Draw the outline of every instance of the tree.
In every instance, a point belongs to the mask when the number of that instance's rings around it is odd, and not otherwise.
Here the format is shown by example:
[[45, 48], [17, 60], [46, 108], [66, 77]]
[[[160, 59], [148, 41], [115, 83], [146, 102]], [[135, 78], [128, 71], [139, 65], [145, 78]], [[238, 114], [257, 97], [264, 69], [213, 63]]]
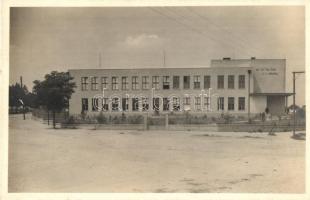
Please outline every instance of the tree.
[[9, 86], [9, 107], [12, 109], [16, 109], [12, 112], [17, 112], [17, 108], [21, 106], [22, 106], [22, 104], [20, 100], [22, 100], [25, 105], [25, 106], [29, 106], [29, 102], [25, 99], [27, 99], [27, 95], [29, 94], [28, 90], [26, 86], [22, 87], [21, 86], [20, 84], [16, 83], [14, 86], [14, 84]]
[[52, 111], [53, 115], [53, 127], [55, 128], [56, 123], [55, 120], [55, 113], [61, 111], [65, 108], [68, 108], [69, 104], [69, 99], [70, 99], [75, 87], [76, 87], [75, 83], [70, 81], [74, 78], [70, 76], [68, 72], [61, 72], [53, 71], [49, 74], [45, 74], [45, 80], [42, 81], [36, 80], [32, 83], [34, 83], [33, 91], [36, 96], [36, 104], [46, 107], [48, 111]]

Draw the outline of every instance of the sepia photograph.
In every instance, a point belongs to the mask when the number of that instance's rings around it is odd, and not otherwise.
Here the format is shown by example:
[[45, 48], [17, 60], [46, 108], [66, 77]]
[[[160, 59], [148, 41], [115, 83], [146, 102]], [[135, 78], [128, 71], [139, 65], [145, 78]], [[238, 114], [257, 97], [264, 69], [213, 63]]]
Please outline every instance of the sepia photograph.
[[55, 7], [9, 7], [9, 79], [8, 92], [8, 193], [223, 193], [306, 194], [306, 44], [305, 35], [306, 17], [305, 6], [299, 5], [268, 6], [246, 5], [242, 6], [183, 6]]

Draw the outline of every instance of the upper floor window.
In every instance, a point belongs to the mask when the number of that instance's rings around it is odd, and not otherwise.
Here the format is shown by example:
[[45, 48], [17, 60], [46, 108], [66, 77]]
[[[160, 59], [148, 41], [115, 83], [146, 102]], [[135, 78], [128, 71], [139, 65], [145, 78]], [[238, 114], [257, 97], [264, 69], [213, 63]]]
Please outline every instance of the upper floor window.
[[152, 79], [152, 88], [157, 89], [159, 89], [159, 76], [153, 76]]
[[238, 81], [239, 85], [239, 89], [244, 89], [245, 87], [245, 75], [239, 75], [239, 80]]
[[200, 89], [200, 76], [196, 75], [198, 76], [194, 76], [194, 89]]
[[101, 77], [101, 80], [102, 90], [107, 89], [108, 89], [108, 77]]
[[132, 79], [132, 89], [134, 90], [138, 90], [139, 88], [138, 76], [133, 76]]
[[98, 90], [98, 77], [92, 77], [91, 80], [91, 90]]
[[228, 89], [234, 89], [234, 75], [229, 75], [228, 78]]
[[149, 89], [149, 77], [147, 76], [142, 76], [142, 89]]
[[118, 90], [118, 77], [112, 77], [112, 90]]
[[210, 76], [204, 76], [204, 89], [209, 89], [211, 86], [211, 82], [210, 84], [211, 78]]
[[83, 91], [88, 89], [88, 77], [81, 77], [81, 90], [83, 90]]
[[216, 78], [218, 78], [217, 82], [217, 86], [219, 86], [216, 88], [220, 89], [224, 89], [224, 75], [218, 75], [218, 77]]
[[183, 88], [186, 89], [190, 89], [190, 76], [184, 76], [183, 79]]
[[169, 76], [163, 76], [163, 89], [170, 89], [170, 87]]
[[180, 85], [180, 80], [179, 76], [173, 76], [173, 89], [179, 89]]
[[129, 77], [122, 77], [122, 90], [128, 90], [129, 89], [128, 78]]

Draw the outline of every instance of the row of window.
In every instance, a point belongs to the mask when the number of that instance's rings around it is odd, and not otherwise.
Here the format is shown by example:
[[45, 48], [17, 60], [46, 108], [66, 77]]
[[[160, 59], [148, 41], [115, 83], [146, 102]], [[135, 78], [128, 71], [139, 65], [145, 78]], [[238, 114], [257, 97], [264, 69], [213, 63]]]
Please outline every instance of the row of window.
[[[129, 90], [129, 77], [125, 76], [121, 77], [120, 78], [116, 76], [111, 76], [111, 90]], [[152, 88], [156, 89], [160, 89], [160, 76], [152, 76], [150, 81], [150, 76], [142, 76], [142, 81], [141, 88], [145, 90]], [[99, 77], [81, 77], [81, 88], [83, 91], [88, 90], [89, 80], [90, 79], [91, 90], [99, 90]], [[131, 76], [131, 90], [140, 90], [139, 83], [139, 76]], [[198, 76], [193, 76], [193, 89], [202, 89], [201, 76], [197, 75]], [[171, 84], [170, 83], [170, 76], [162, 76], [162, 89], [166, 90], [170, 89]], [[225, 75], [217, 75], [217, 89], [224, 89], [225, 83]], [[228, 89], [235, 89], [235, 75], [228, 75], [227, 77]], [[172, 89], [180, 89], [180, 76], [172, 76]], [[183, 89], [191, 89], [191, 76], [183, 76]], [[207, 75], [208, 76], [203, 76], [203, 88], [207, 89], [211, 88], [211, 76]], [[245, 75], [238, 75], [238, 89], [245, 89]], [[101, 77], [101, 89], [109, 89], [108, 77]], [[121, 88], [119, 88], [119, 80], [120, 84]]]
[[[111, 111], [119, 111], [120, 109], [124, 111], [129, 111], [129, 98], [119, 98], [115, 97], [117, 98], [112, 98], [110, 104], [108, 98], [103, 98], [100, 103], [98, 98], [92, 98], [92, 111], [109, 111], [109, 105], [111, 105]], [[181, 107], [180, 106], [180, 98], [175, 97], [170, 100], [167, 98], [162, 98], [162, 107], [163, 111], [169, 111], [171, 106], [173, 111], [179, 111]], [[137, 110], [148, 111], [149, 109], [149, 98], [144, 97], [139, 100], [138, 98], [132, 98], [132, 111], [139, 111]], [[195, 97], [194, 102], [195, 110], [202, 110], [202, 104], [206, 110], [210, 110], [211, 101], [209, 97], [204, 97], [203, 99], [200, 97]], [[227, 101], [228, 111], [235, 111], [235, 97], [228, 97]], [[225, 101], [224, 97], [218, 97], [217, 102], [217, 111], [221, 111], [225, 109]], [[238, 97], [238, 111], [245, 111], [245, 97]], [[160, 98], [153, 98], [153, 110], [159, 111], [160, 105]], [[88, 111], [89, 109], [88, 102], [88, 98], [82, 98], [82, 111]], [[183, 97], [183, 106], [191, 106], [191, 101], [190, 97]]]

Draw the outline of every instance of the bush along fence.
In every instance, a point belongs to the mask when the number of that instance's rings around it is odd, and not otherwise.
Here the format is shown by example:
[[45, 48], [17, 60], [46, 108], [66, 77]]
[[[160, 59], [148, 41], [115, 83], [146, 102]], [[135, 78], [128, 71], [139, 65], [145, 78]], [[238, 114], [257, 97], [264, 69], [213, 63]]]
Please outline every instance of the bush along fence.
[[[293, 120], [287, 117], [268, 120], [262, 120], [259, 116], [255, 116], [249, 120], [245, 117], [241, 116], [235, 116], [226, 114], [218, 116], [214, 116], [202, 115], [198, 116], [193, 114], [188, 113], [175, 115], [174, 113], [160, 115], [138, 114], [129, 114], [125, 113], [119, 114], [113, 114], [113, 115], [101, 112], [97, 115], [72, 115], [61, 122], [61, 128], [78, 128], [116, 130], [168, 130], [203, 131], [240, 132], [268, 132], [272, 130], [278, 132], [291, 131], [293, 128]], [[297, 119], [296, 130], [305, 130], [305, 119]]]

